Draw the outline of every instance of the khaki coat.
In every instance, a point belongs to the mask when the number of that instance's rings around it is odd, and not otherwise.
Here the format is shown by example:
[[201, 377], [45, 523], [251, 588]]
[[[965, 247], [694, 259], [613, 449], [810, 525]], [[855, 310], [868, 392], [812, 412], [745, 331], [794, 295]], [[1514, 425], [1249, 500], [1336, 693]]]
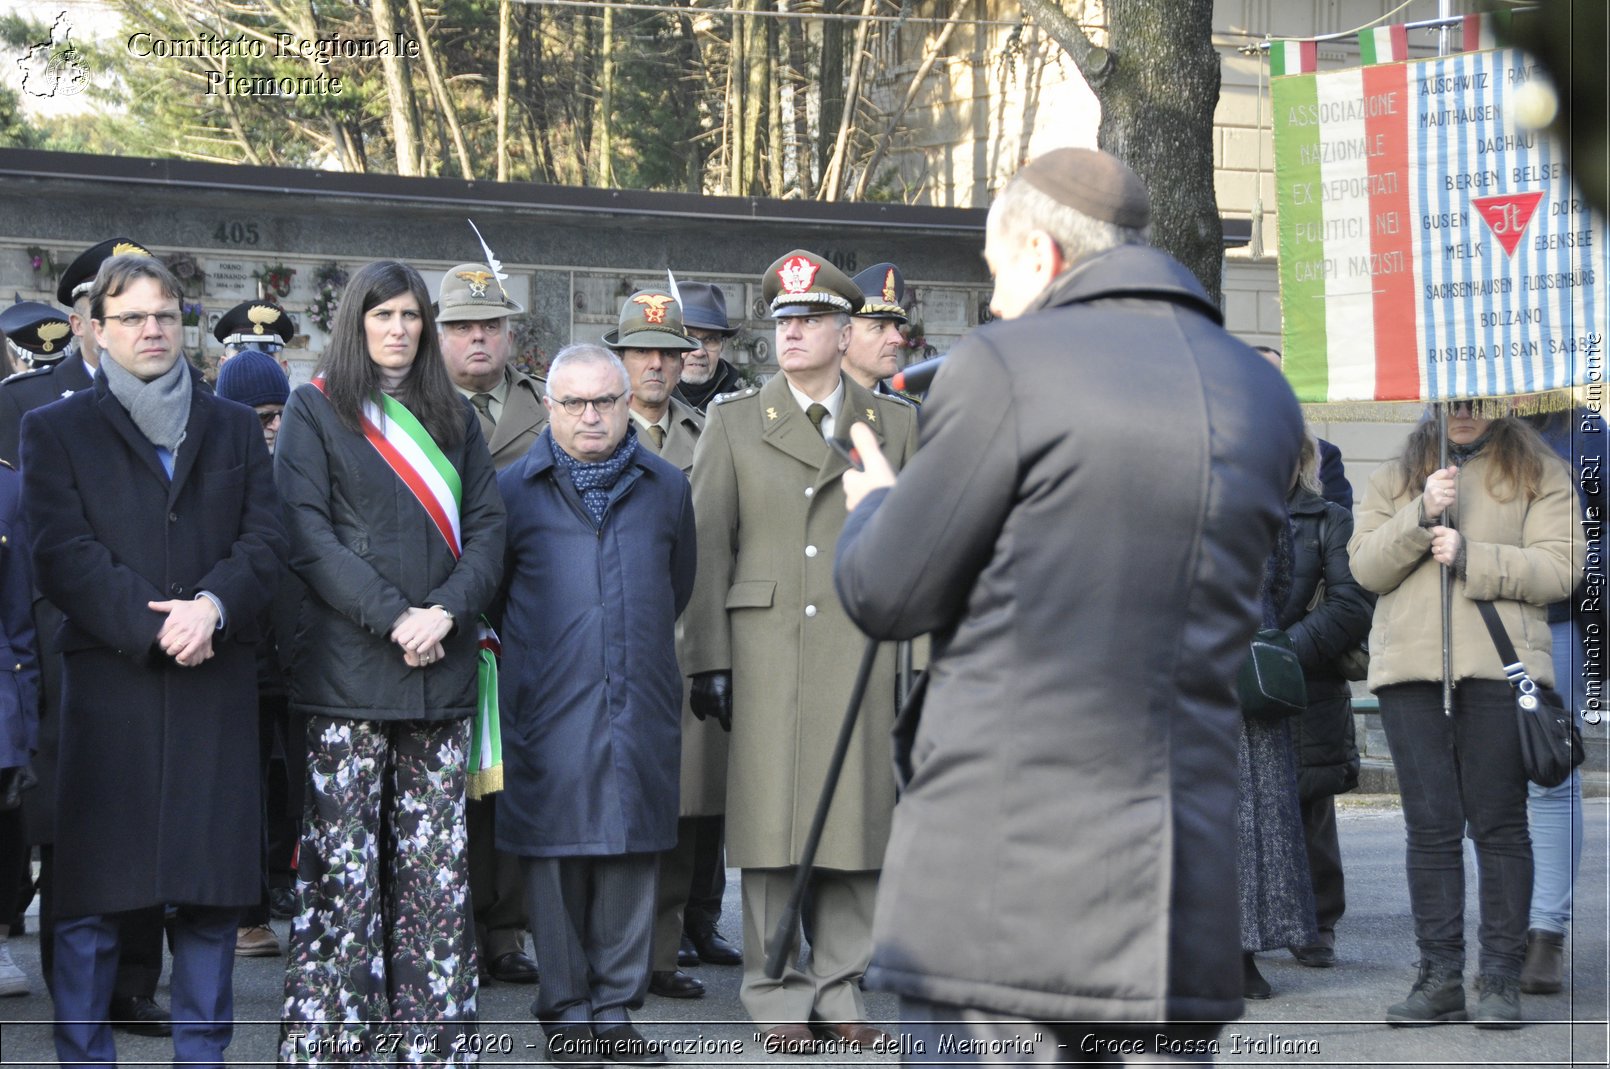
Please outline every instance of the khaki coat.
[[[1544, 459], [1539, 497], [1529, 502], [1523, 493], [1501, 502], [1487, 487], [1492, 458], [1480, 452], [1459, 468], [1456, 523], [1466, 542], [1466, 574], [1452, 580], [1451, 643], [1453, 679], [1504, 680], [1503, 665], [1474, 603], [1491, 600], [1531, 678], [1544, 685], [1555, 684], [1547, 606], [1568, 596], [1582, 573], [1585, 552], [1579, 500], [1566, 467], [1551, 451]], [[1368, 685], [1371, 691], [1396, 683], [1438, 681], [1442, 676], [1440, 609], [1440, 567], [1430, 555], [1431, 532], [1420, 525], [1419, 499], [1424, 488], [1403, 488], [1399, 463], [1380, 465], [1370, 480], [1349, 547], [1351, 570], [1361, 586], [1378, 594], [1369, 640], [1370, 658]]]
[[[693, 488], [700, 558], [694, 597], [685, 615], [684, 673], [731, 669], [734, 681], [733, 724], [727, 786], [727, 846], [730, 863], [741, 868], [783, 868], [798, 863], [866, 641], [845, 613], [833, 588], [833, 549], [847, 517], [840, 477], [848, 465], [815, 431], [780, 374], [764, 385], [712, 402], [694, 465]], [[860, 872], [881, 868], [895, 796], [888, 740], [894, 717], [895, 645], [886, 642], [878, 655], [815, 863], [826, 868]], [[845, 397], [835, 430], [844, 437], [853, 421], [869, 424], [896, 470], [910, 457], [917, 445], [917, 411], [904, 399], [878, 396], [845, 378]]]
[[[683, 705], [681, 721], [680, 817], [721, 815], [725, 809], [726, 770], [729, 746], [727, 733], [712, 721], [701, 721], [692, 715], [689, 700], [691, 686], [688, 677], [683, 675]], [[671, 411], [670, 429], [662, 446], [657, 451], [651, 438], [639, 428], [639, 442], [644, 448], [677, 466], [687, 475], [692, 471], [696, 445], [704, 424], [704, 414], [673, 396], [670, 401]], [[684, 619], [677, 628], [679, 651], [683, 642]]]
[[485, 416], [480, 416], [480, 422], [496, 470], [501, 471], [523, 457], [548, 424], [549, 417], [542, 399], [544, 382], [506, 366], [504, 374], [509, 387], [498, 421], [494, 426]]

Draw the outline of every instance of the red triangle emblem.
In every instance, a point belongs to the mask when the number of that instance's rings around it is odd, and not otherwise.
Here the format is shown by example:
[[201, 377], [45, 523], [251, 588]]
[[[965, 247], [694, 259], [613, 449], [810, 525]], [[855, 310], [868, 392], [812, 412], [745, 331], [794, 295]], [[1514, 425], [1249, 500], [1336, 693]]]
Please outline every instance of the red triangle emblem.
[[1512, 256], [1538, 204], [1544, 195], [1542, 191], [1477, 198], [1472, 198], [1471, 203], [1486, 222], [1506, 254]]

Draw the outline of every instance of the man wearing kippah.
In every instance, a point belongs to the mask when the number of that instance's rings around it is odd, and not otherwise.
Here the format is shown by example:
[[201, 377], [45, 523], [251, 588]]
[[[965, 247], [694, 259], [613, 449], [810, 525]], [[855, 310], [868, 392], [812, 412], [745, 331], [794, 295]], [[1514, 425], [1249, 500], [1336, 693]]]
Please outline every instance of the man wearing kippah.
[[1299, 407], [1279, 372], [1222, 329], [1220, 312], [1188, 270], [1148, 244], [1149, 195], [1138, 177], [1114, 156], [1087, 149], [1058, 149], [1031, 162], [1000, 191], [988, 214], [984, 252], [996, 285], [990, 306], [1000, 320], [973, 330], [952, 351], [925, 400], [922, 446], [895, 477], [870, 435], [851, 429], [867, 468], [843, 477], [851, 510], [836, 556], [835, 584], [851, 619], [882, 640], [935, 635], [923, 698], [903, 715], [895, 759], [904, 783], [880, 886], [868, 986], [897, 993], [912, 1064], [937, 1054], [948, 1064], [1093, 1060], [1146, 1064], [1211, 1061], [1211, 1040], [1243, 1010], [1236, 846], [1238, 708], [1232, 682], [1260, 619], [1259, 584], [1280, 524], [1303, 432]]
[[868, 1024], [859, 982], [869, 957], [871, 912], [894, 800], [887, 741], [894, 714], [895, 660], [892, 643], [879, 651], [812, 875], [805, 919], [812, 938], [809, 964], [797, 967], [798, 932], [792, 933], [784, 976], [774, 981], [764, 974], [765, 946], [784, 910], [865, 642], [832, 593], [830, 559], [844, 520], [842, 477], [849, 464], [826, 440], [860, 426], [900, 464], [916, 445], [916, 410], [901, 398], [876, 396], [841, 371], [852, 316], [864, 298], [850, 278], [814, 253], [797, 249], [774, 262], [763, 277], [763, 294], [776, 322], [776, 355], [782, 372], [763, 385], [712, 402], [695, 455], [692, 479], [699, 552], [694, 597], [684, 616], [683, 671], [692, 676], [691, 712], [731, 728], [727, 791], [727, 844], [730, 863], [742, 870], [745, 954], [741, 999], [772, 1053], [872, 1049], [888, 1037]]

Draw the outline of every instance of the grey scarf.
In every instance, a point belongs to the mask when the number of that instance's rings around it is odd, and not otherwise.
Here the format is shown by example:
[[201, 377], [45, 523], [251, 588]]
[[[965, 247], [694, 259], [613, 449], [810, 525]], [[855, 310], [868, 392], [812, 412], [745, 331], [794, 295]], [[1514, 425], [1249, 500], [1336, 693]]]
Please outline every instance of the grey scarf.
[[100, 367], [111, 392], [124, 407], [133, 423], [152, 444], [176, 454], [185, 436], [191, 403], [191, 385], [186, 360], [181, 356], [167, 372], [150, 381], [141, 380], [103, 352]]

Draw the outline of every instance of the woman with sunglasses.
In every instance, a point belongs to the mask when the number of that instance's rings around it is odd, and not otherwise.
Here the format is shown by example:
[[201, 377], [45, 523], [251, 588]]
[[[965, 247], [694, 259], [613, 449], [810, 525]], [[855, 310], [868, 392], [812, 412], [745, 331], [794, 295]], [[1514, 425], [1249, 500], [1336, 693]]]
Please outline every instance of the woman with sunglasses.
[[308, 786], [283, 1017], [281, 1061], [304, 1063], [374, 1057], [444, 1064], [470, 1060], [460, 1038], [474, 1028], [477, 972], [468, 924], [465, 795], [469, 724], [477, 702], [477, 616], [491, 601], [501, 574], [505, 515], [477, 415], [452, 386], [438, 345], [430, 297], [417, 271], [396, 261], [377, 261], [355, 272], [344, 292], [313, 382], [295, 389], [285, 409], [275, 459], [276, 480], [286, 507], [291, 569], [309, 589], [297, 619], [291, 707], [307, 716]]
[[[1396, 1026], [1466, 1020], [1463, 838], [1467, 831], [1475, 846], [1480, 908], [1476, 1027], [1520, 1027], [1519, 982], [1525, 948], [1533, 870], [1527, 826], [1527, 781], [1520, 754], [1514, 697], [1476, 602], [1492, 601], [1531, 678], [1544, 685], [1554, 681], [1546, 606], [1570, 593], [1583, 564], [1577, 498], [1566, 467], [1532, 429], [1494, 401], [1450, 404], [1447, 421], [1448, 466], [1440, 467], [1438, 422], [1427, 418], [1411, 433], [1398, 460], [1380, 467], [1370, 481], [1349, 548], [1353, 573], [1362, 586], [1379, 594], [1370, 635], [1369, 687], [1376, 695], [1398, 778], [1406, 827], [1408, 888], [1421, 964], [1408, 998], [1387, 1008], [1386, 1020]], [[1452, 710], [1444, 716], [1442, 693], [1441, 569], [1451, 573]]]

